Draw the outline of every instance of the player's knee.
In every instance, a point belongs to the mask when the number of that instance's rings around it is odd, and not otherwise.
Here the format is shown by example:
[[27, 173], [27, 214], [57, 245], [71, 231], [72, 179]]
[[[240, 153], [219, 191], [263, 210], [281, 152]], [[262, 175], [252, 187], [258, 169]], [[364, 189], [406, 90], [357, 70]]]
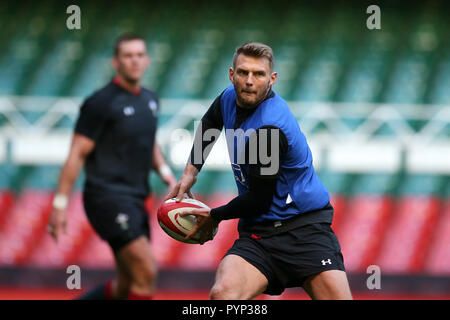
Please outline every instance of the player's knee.
[[212, 289], [210, 291], [210, 299], [213, 300], [226, 300], [224, 293], [226, 293], [225, 292], [222, 287], [215, 285], [214, 285]]
[[236, 289], [231, 285], [223, 283], [216, 283], [212, 288], [210, 292], [210, 299], [215, 300], [236, 300], [241, 298], [239, 294]]
[[306, 284], [310, 293], [311, 297], [314, 299], [337, 300], [338, 299], [351, 300], [352, 298], [351, 292], [349, 287], [348, 282], [346, 275], [344, 271], [336, 270], [328, 270], [312, 276], [307, 280]]

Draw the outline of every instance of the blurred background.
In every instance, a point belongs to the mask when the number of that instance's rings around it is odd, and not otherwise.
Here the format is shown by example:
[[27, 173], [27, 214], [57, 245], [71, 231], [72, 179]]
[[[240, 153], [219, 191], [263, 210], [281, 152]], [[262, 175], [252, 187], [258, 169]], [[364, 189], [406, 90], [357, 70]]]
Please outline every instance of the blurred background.
[[[123, 32], [137, 32], [146, 39], [152, 61], [143, 84], [156, 91], [161, 99], [158, 140], [178, 178], [189, 154], [195, 120], [199, 120], [214, 99], [230, 83], [227, 76], [235, 47], [247, 41], [265, 42], [273, 48], [278, 79], [273, 89], [287, 100], [309, 142], [318, 174], [330, 191], [335, 211], [333, 227], [340, 240], [351, 287], [356, 299], [450, 298], [450, 2], [442, 0], [428, 1], [147, 1], [73, 1], [48, 1], [0, 1], [0, 299], [69, 299], [114, 275], [112, 254], [88, 224], [81, 200], [82, 175], [77, 181], [70, 201], [68, 234], [56, 245], [45, 230], [60, 169], [68, 151], [74, 123], [82, 100], [111, 79], [114, 73], [110, 63], [114, 41]], [[152, 244], [160, 270], [158, 299], [206, 299], [219, 261], [236, 237], [236, 220], [222, 222], [215, 240], [202, 246], [179, 243], [162, 232], [155, 218], [156, 210], [167, 190], [156, 175], [150, 177], [153, 193], [147, 202], [151, 222]], [[218, 142], [193, 191], [198, 198], [214, 208], [236, 196], [236, 186], [229, 165], [222, 157], [226, 154], [223, 142]], [[68, 290], [66, 269], [71, 264], [80, 265], [82, 290]], [[81, 30], [68, 30], [66, 7], [75, 3], [81, 8]], [[381, 30], [368, 30], [366, 7], [375, 3], [381, 8]], [[381, 289], [368, 290], [366, 283], [370, 264], [381, 268]], [[261, 295], [260, 299], [307, 299], [302, 289], [290, 289], [277, 298]]]

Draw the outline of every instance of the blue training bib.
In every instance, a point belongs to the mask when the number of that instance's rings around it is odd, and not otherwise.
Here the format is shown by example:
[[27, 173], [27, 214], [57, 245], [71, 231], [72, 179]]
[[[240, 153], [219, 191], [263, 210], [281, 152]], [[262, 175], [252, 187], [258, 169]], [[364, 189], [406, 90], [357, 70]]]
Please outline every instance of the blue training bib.
[[[323, 208], [330, 200], [328, 191], [319, 179], [313, 167], [311, 151], [295, 117], [291, 112], [286, 102], [274, 92], [274, 95], [261, 103], [252, 115], [248, 118], [235, 131], [236, 105], [236, 94], [233, 86], [229, 86], [223, 93], [221, 99], [221, 108], [231, 164], [239, 194], [248, 191], [248, 164], [244, 163], [245, 145], [248, 141], [251, 134], [263, 126], [274, 126], [282, 130], [288, 140], [288, 152], [279, 164], [281, 167], [280, 174], [270, 208], [268, 212], [262, 212], [258, 217], [241, 219], [245, 224], [288, 219], [302, 213]], [[268, 167], [268, 171], [273, 170]]]

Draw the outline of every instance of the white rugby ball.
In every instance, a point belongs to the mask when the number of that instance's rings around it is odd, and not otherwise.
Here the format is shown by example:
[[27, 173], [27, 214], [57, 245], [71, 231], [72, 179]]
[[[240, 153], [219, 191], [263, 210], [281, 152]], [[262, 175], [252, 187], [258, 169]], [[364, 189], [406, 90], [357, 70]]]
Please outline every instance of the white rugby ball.
[[[170, 199], [166, 201], [158, 208], [157, 215], [158, 222], [162, 229], [171, 237], [181, 242], [193, 244], [199, 244], [199, 241], [202, 231], [200, 231], [195, 234], [187, 241], [183, 238], [192, 230], [196, 223], [196, 218], [194, 215], [180, 216], [180, 213], [190, 209], [191, 208], [209, 208], [206, 204], [194, 199], [186, 198], [188, 199], [183, 199], [179, 202], [176, 202], [175, 199]], [[213, 238], [217, 232], [217, 227], [213, 233]]]

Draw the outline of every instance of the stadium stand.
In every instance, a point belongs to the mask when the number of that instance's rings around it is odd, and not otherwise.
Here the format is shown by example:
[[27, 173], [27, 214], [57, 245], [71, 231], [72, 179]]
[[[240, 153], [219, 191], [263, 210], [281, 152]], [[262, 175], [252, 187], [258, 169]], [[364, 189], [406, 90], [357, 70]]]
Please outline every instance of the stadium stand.
[[426, 255], [425, 266], [425, 272], [433, 274], [437, 274], [450, 275], [450, 267], [447, 262], [450, 258], [450, 251], [448, 247], [448, 243], [450, 243], [450, 202], [448, 199], [444, 205], [445, 207], [440, 216], [433, 233], [432, 238], [432, 242]]

